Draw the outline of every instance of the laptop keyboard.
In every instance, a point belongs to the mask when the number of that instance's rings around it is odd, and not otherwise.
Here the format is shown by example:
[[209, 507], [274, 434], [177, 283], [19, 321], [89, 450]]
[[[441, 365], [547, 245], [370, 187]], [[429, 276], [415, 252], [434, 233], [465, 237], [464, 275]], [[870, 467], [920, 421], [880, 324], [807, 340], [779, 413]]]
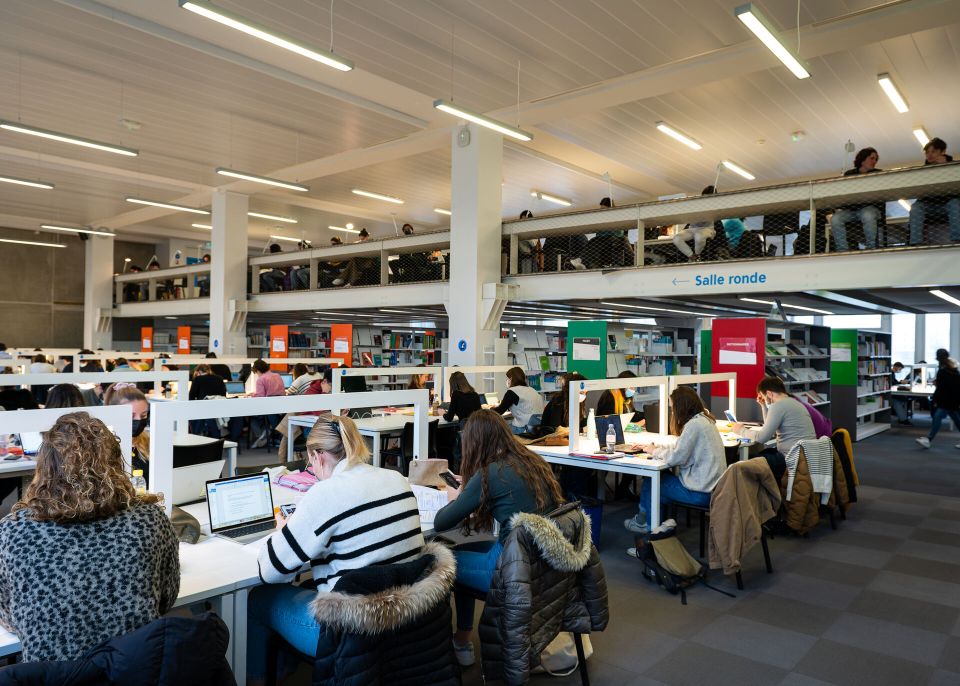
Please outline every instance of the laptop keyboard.
[[237, 538], [252, 534], [268, 531], [276, 527], [275, 521], [266, 521], [259, 523], [236, 528], [221, 532], [221, 535], [232, 538]]

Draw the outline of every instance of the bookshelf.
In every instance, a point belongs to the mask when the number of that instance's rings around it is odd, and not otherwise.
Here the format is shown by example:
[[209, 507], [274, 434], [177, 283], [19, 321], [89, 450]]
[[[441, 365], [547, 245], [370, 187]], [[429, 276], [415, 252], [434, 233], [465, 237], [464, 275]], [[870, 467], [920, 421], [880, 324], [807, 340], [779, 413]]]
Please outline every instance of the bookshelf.
[[[307, 359], [315, 357], [326, 357], [330, 347], [329, 330], [323, 331], [306, 332], [302, 330], [289, 330], [286, 356], [290, 358], [302, 358]], [[248, 342], [247, 355], [251, 357], [260, 357], [266, 360], [269, 356], [269, 332], [265, 330], [255, 330], [248, 333]]]
[[858, 441], [891, 428], [891, 334], [871, 331], [860, 331], [853, 329], [833, 329], [832, 334], [832, 350], [831, 375], [833, 382], [832, 420], [835, 428], [845, 428], [850, 432], [852, 441]]

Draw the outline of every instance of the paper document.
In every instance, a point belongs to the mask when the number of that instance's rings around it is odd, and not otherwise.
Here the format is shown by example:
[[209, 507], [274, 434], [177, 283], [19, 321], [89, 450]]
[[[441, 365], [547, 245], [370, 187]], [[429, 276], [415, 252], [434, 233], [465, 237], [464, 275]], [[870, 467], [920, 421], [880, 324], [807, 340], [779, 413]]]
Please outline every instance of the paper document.
[[420, 513], [421, 523], [423, 527], [432, 527], [435, 517], [435, 513], [448, 503], [448, 499], [446, 491], [424, 486], [410, 484], [416, 497]]
[[619, 464], [647, 467], [654, 466], [662, 464], [662, 460], [656, 458], [640, 456], [626, 456], [617, 460]]

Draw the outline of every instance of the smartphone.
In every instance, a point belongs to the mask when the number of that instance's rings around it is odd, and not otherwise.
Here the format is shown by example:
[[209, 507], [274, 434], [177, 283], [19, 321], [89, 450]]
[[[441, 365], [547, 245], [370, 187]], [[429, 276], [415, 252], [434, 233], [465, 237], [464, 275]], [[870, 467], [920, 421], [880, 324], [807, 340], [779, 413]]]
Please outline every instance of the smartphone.
[[439, 474], [439, 475], [445, 482], [448, 485], [452, 488], [456, 489], [460, 488], [461, 484], [450, 471], [446, 471]]
[[737, 421], [733, 412], [729, 410], [725, 410], [724, 413], [727, 420], [731, 422], [736, 423]]
[[296, 504], [284, 504], [279, 506], [280, 513], [282, 514], [284, 518], [289, 518], [295, 511], [297, 507]]

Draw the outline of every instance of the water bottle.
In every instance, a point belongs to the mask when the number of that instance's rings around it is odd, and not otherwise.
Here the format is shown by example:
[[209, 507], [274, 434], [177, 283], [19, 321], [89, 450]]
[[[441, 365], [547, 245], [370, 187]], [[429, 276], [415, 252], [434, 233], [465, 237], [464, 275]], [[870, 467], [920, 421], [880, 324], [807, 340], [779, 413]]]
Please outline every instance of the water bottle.
[[146, 494], [147, 490], [146, 481], [143, 475], [143, 470], [137, 469], [138, 470], [133, 470], [131, 480], [137, 494], [138, 495]]
[[615, 452], [616, 442], [617, 437], [615, 428], [611, 423], [607, 428], [605, 443], [606, 441], [606, 450], [609, 454]]
[[0, 457], [8, 455], [8, 434], [0, 434]]

